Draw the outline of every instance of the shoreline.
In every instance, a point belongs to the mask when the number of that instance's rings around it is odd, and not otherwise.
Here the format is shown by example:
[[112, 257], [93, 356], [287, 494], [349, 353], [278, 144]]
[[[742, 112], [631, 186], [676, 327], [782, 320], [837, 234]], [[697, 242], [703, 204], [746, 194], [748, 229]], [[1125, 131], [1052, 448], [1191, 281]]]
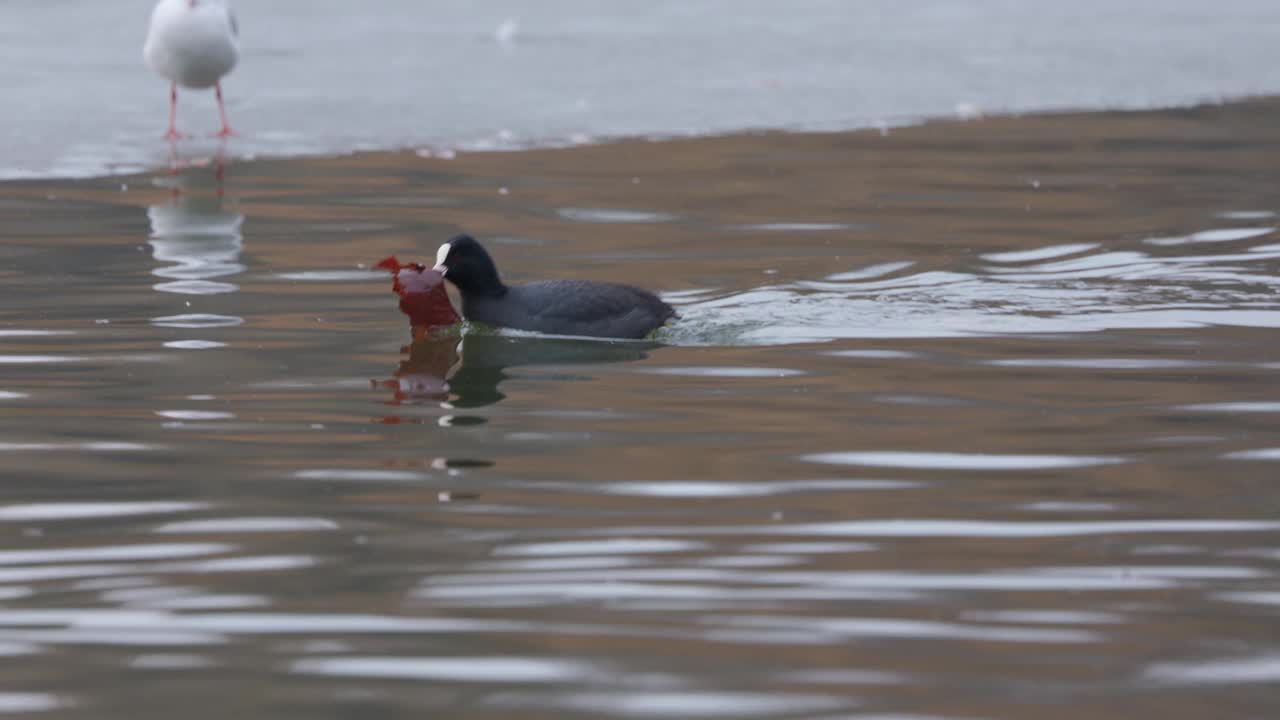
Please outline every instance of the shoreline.
[[[498, 142], [478, 140], [453, 146], [411, 144], [400, 147], [352, 150], [338, 153], [290, 154], [253, 153], [243, 157], [223, 152], [228, 142], [202, 137], [186, 144], [191, 152], [183, 154], [178, 147], [179, 168], [217, 160], [230, 164], [297, 162], [331, 162], [371, 155], [384, 156], [412, 156], [420, 159], [454, 161], [462, 157], [567, 151], [638, 144], [658, 145], [697, 142], [712, 142], [768, 136], [806, 137], [878, 134], [886, 136], [923, 128], [946, 128], [978, 123], [1004, 123], [1079, 120], [1099, 118], [1207, 112], [1222, 108], [1262, 106], [1280, 107], [1280, 94], [1259, 94], [1217, 100], [1207, 99], [1155, 108], [1136, 107], [1093, 110], [1068, 107], [1021, 112], [984, 113], [980, 108], [957, 108], [955, 115], [901, 118], [897, 121], [826, 128], [819, 125], [812, 126], [743, 128], [732, 132], [707, 134], [684, 134], [602, 135], [556, 141], [531, 141], [526, 145], [501, 146]], [[0, 187], [28, 183], [90, 182], [143, 176], [170, 169], [162, 164], [123, 168], [118, 172], [89, 175], [39, 175], [7, 177], [0, 171]]]

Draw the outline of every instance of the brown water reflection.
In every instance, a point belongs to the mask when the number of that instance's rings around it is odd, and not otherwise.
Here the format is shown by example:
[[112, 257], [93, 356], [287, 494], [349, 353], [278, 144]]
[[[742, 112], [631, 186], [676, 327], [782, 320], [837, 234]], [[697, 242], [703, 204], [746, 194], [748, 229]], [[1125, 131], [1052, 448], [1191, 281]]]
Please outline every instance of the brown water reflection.
[[[750, 136], [431, 159], [409, 153], [251, 163], [87, 182], [6, 184], [0, 192], [0, 458], [0, 708], [71, 717], [371, 717], [435, 711], [451, 717], [1139, 717], [1267, 717], [1277, 706], [1280, 527], [1274, 483], [1280, 401], [1275, 392], [1280, 200], [1275, 100], [1189, 111], [990, 120], [879, 133]], [[645, 284], [679, 303], [684, 319], [651, 344], [544, 338], [467, 330], [411, 340], [382, 274], [365, 268], [384, 255], [430, 257], [440, 240], [463, 229], [489, 240], [510, 278], [579, 277]]]

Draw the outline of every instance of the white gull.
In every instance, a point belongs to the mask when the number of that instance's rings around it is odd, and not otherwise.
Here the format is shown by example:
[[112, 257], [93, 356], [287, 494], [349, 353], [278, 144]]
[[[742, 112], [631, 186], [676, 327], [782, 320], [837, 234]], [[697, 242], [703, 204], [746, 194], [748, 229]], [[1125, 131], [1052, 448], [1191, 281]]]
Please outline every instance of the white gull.
[[160, 0], [153, 10], [143, 53], [145, 60], [154, 71], [171, 82], [169, 130], [165, 137], [171, 140], [181, 137], [176, 131], [175, 122], [178, 85], [191, 89], [215, 88], [221, 122], [220, 138], [234, 135], [228, 123], [219, 80], [234, 68], [238, 59], [237, 35], [238, 31], [235, 17], [223, 0]]

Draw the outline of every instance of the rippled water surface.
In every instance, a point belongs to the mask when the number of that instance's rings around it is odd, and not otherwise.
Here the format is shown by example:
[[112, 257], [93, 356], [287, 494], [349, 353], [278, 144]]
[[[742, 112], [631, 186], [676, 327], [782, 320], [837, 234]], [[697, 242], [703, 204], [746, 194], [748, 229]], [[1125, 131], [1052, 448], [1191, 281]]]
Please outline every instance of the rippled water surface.
[[[176, 170], [108, 180], [0, 185], [0, 711], [59, 717], [327, 717], [910, 718], [1270, 717], [1280, 705], [1280, 500], [1276, 325], [1280, 325], [1280, 104], [1263, 102], [1184, 112], [1065, 116], [933, 125], [887, 134], [765, 135], [432, 159], [412, 154], [230, 164], [184, 156]], [[508, 278], [583, 277], [645, 284], [678, 304], [683, 318], [649, 342], [609, 342], [461, 330], [412, 343], [384, 276], [365, 269], [385, 255], [429, 259], [440, 241], [463, 228], [488, 241]]]

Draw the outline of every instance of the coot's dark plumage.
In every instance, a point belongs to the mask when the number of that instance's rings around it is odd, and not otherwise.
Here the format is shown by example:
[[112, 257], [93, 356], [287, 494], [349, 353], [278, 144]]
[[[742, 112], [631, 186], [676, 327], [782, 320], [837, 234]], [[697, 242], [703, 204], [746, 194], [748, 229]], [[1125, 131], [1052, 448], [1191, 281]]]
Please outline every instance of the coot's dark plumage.
[[468, 320], [504, 327], [553, 334], [613, 338], [642, 338], [676, 315], [673, 308], [648, 291], [627, 285], [577, 280], [555, 280], [508, 286], [502, 283], [493, 260], [479, 243], [471, 236], [459, 235], [440, 247], [435, 268], [457, 287], [462, 297], [462, 313]]

